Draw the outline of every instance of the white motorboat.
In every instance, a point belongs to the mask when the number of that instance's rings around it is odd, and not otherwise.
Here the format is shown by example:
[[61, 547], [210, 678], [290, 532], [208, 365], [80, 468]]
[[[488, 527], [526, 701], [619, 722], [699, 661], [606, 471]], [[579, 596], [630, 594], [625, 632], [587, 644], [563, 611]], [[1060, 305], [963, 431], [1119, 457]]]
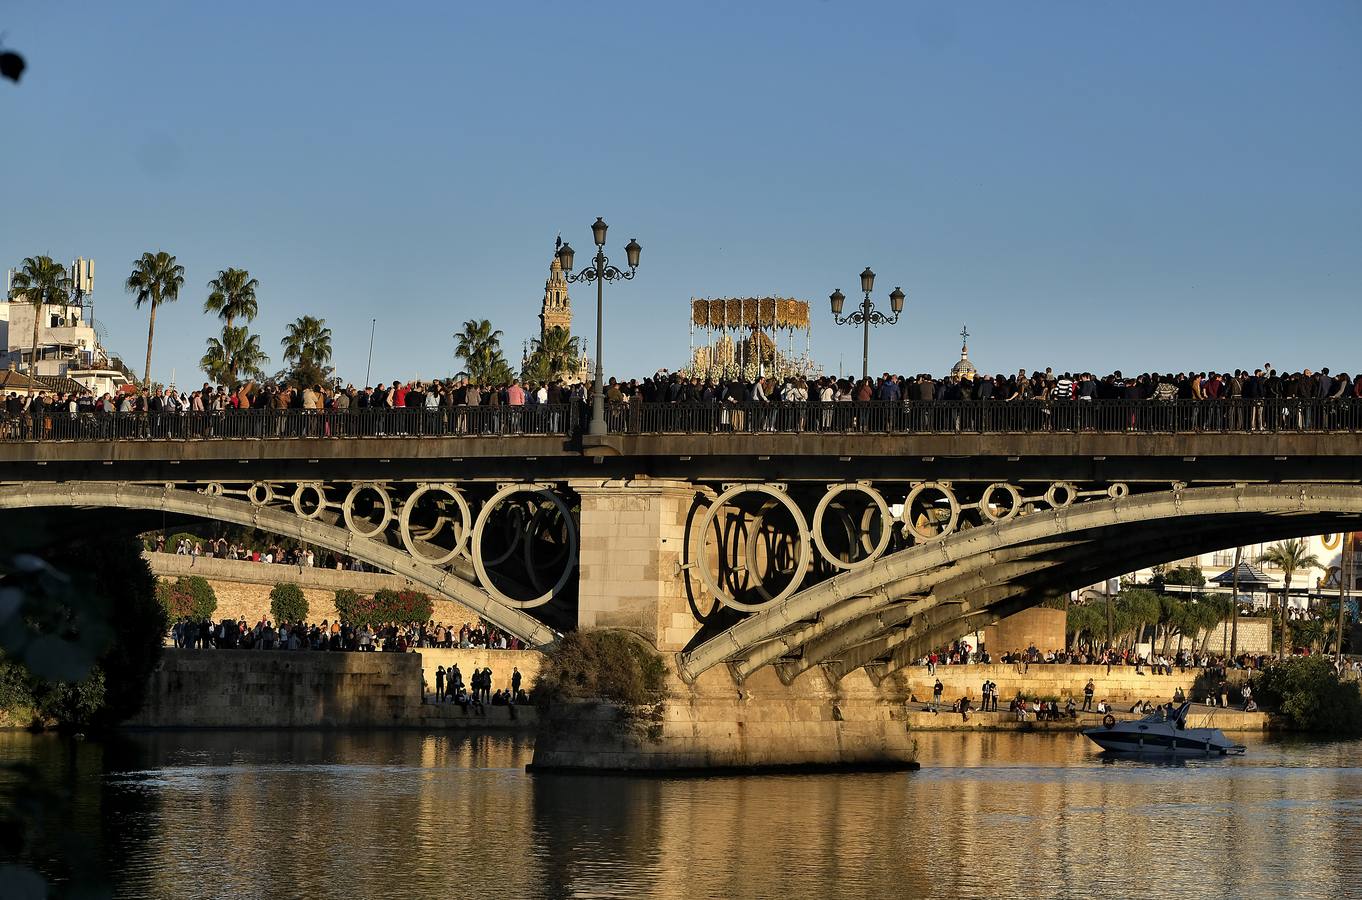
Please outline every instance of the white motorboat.
[[1188, 727], [1187, 718], [1193, 703], [1185, 702], [1173, 711], [1164, 706], [1138, 720], [1117, 721], [1112, 714], [1105, 715], [1102, 726], [1083, 730], [1083, 734], [1108, 752], [1121, 754], [1173, 756], [1180, 757], [1219, 756], [1244, 753], [1246, 749], [1243, 745], [1233, 744], [1219, 729], [1206, 727], [1198, 728]]

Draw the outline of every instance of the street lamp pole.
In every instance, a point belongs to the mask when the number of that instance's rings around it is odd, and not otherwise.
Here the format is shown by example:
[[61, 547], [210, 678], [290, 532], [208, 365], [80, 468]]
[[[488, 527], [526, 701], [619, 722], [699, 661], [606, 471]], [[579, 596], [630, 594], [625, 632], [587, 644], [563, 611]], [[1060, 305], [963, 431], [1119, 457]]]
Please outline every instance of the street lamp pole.
[[597, 286], [596, 355], [592, 397], [592, 417], [588, 427], [588, 435], [605, 435], [608, 431], [604, 412], [605, 408], [603, 354], [603, 286], [606, 281], [629, 280], [634, 278], [639, 261], [641, 246], [633, 239], [626, 245], [625, 250], [629, 271], [625, 272], [610, 264], [604, 253], [608, 225], [599, 216], [592, 225], [593, 239], [598, 249], [592, 263], [579, 272], [572, 273], [574, 250], [565, 242], [557, 252], [560, 266], [566, 280], [571, 283], [582, 281], [595, 282]]
[[836, 324], [841, 325], [849, 324], [863, 326], [862, 381], [866, 380], [868, 376], [869, 329], [871, 325], [892, 325], [897, 323], [904, 307], [905, 295], [898, 286], [890, 294], [890, 299], [892, 314], [888, 315], [876, 309], [871, 299], [875, 277], [875, 273], [867, 266], [860, 276], [864, 299], [858, 308], [843, 318], [842, 313], [846, 296], [838, 288], [830, 295], [831, 309]]

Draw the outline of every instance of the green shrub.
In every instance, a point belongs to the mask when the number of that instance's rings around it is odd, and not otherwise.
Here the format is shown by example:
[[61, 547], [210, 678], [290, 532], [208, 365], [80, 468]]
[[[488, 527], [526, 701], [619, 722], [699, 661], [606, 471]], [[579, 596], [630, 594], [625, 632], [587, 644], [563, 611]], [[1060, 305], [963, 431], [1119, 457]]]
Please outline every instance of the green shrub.
[[271, 615], [276, 623], [290, 622], [295, 623], [307, 621], [309, 604], [301, 588], [293, 583], [279, 583], [273, 588], [270, 595], [270, 609]]
[[411, 590], [395, 591], [385, 588], [368, 597], [348, 589], [336, 591], [335, 604], [341, 621], [356, 627], [373, 626], [389, 623], [426, 622], [433, 617], [433, 603], [430, 597], [423, 593]]
[[199, 576], [182, 576], [173, 583], [162, 581], [156, 586], [156, 596], [165, 610], [170, 621], [178, 621], [183, 618], [187, 617], [194, 621], [211, 621], [217, 605], [215, 592], [207, 580]]
[[545, 653], [544, 663], [535, 682], [534, 693], [537, 703], [548, 705], [555, 701], [577, 699], [599, 699], [627, 706], [641, 706], [659, 702], [665, 687], [667, 671], [665, 661], [639, 638], [628, 632], [612, 630], [590, 630], [570, 633]]
[[168, 536], [165, 547], [167, 552], [174, 553], [181, 539], [187, 539], [190, 551], [197, 542], [201, 547], [205, 544], [207, 539], [201, 536], [187, 532], [181, 532]]
[[340, 589], [335, 592], [334, 602], [340, 621], [349, 624], [359, 626], [364, 624], [361, 620], [361, 607], [364, 597], [352, 589]]
[[1299, 730], [1344, 735], [1362, 734], [1362, 695], [1357, 684], [1340, 680], [1329, 657], [1314, 655], [1305, 657], [1295, 657], [1275, 664], [1254, 676], [1251, 682], [1258, 702], [1268, 708], [1275, 709], [1288, 719], [1291, 725]]

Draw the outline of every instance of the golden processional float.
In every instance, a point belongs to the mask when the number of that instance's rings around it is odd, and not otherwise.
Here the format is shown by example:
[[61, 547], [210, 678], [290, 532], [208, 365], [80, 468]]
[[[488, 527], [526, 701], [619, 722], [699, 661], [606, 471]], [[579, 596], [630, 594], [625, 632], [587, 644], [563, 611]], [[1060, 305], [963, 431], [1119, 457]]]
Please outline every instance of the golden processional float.
[[[744, 378], [748, 380], [768, 376], [781, 379], [798, 375], [808, 379], [822, 376], [822, 368], [813, 361], [810, 351], [811, 327], [808, 301], [789, 298], [763, 297], [759, 298], [691, 298], [691, 363], [683, 372], [690, 377], [714, 380]], [[797, 352], [796, 345], [802, 333], [803, 349]], [[783, 337], [785, 349], [780, 348]]]

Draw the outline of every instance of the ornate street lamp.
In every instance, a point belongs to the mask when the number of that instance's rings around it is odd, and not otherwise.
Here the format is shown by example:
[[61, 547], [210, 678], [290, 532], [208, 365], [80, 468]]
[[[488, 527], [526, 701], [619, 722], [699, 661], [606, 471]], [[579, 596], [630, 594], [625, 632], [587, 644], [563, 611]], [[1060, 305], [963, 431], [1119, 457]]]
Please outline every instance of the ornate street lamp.
[[603, 435], [608, 432], [604, 413], [603, 358], [603, 284], [607, 281], [630, 280], [635, 276], [642, 247], [633, 239], [624, 247], [629, 271], [625, 272], [610, 264], [603, 251], [606, 240], [608, 226], [600, 216], [592, 226], [593, 239], [598, 249], [592, 263], [576, 273], [572, 272], [574, 252], [570, 245], [564, 243], [557, 253], [560, 266], [567, 281], [572, 283], [583, 281], [597, 283], [597, 316], [595, 373], [592, 394], [592, 417], [588, 427], [588, 435]]
[[861, 305], [844, 318], [842, 314], [846, 297], [839, 289], [830, 294], [831, 311], [837, 325], [853, 324], [863, 326], [863, 353], [862, 380], [868, 378], [868, 353], [869, 329], [871, 325], [892, 325], [897, 323], [904, 307], [905, 294], [898, 286], [889, 295], [892, 315], [887, 315], [876, 309], [871, 300], [875, 277], [875, 273], [867, 266], [860, 276], [861, 288], [865, 297]]

